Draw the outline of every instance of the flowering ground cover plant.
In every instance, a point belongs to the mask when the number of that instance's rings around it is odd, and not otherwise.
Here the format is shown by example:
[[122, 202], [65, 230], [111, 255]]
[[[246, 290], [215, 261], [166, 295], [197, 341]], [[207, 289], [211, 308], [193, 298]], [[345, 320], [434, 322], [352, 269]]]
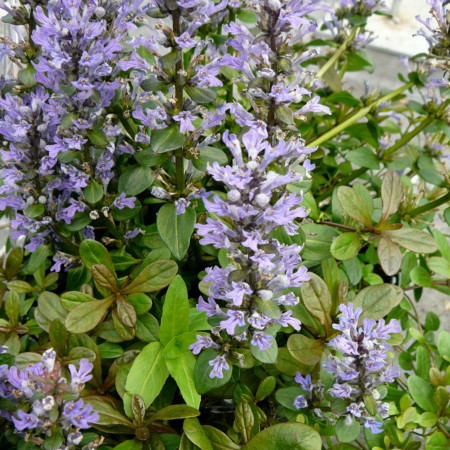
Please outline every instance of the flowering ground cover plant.
[[370, 73], [374, 66], [365, 48], [375, 38], [365, 28], [370, 15], [390, 13], [380, 0], [259, 0], [251, 2], [224, 0], [21, 0], [14, 5], [1, 1], [5, 21], [19, 33], [19, 42], [0, 36], [0, 55], [14, 62], [17, 75], [0, 76], [0, 109], [1, 159], [0, 210], [8, 228], [7, 248], [0, 265], [0, 442], [5, 448], [32, 449], [273, 449], [444, 449], [450, 446], [450, 334], [433, 311], [419, 317], [415, 304], [428, 301], [431, 292], [450, 293], [450, 246], [447, 233], [433, 226], [437, 219], [450, 226], [450, 179], [445, 163], [449, 147], [450, 10], [445, 0], [427, 0], [428, 8], [417, 19], [417, 39], [427, 39], [430, 51], [399, 63], [398, 89], [382, 93], [369, 87], [361, 94], [346, 88], [348, 72]]

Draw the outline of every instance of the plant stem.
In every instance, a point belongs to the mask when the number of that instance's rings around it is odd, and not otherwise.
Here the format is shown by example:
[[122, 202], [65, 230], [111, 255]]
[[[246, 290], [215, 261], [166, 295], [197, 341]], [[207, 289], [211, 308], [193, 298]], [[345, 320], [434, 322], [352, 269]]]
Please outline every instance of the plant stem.
[[349, 231], [356, 232], [360, 231], [361, 232], [369, 232], [373, 231], [367, 228], [359, 229], [341, 224], [329, 221], [320, 221], [316, 223], [330, 226], [338, 228]]
[[421, 122], [418, 126], [411, 131], [403, 135], [395, 144], [388, 148], [383, 152], [383, 159], [386, 159], [396, 152], [399, 149], [409, 142], [424, 129], [435, 120], [433, 116], [429, 116]]
[[438, 207], [441, 205], [446, 203], [450, 201], [450, 191], [445, 195], [443, 196], [438, 199], [416, 208], [409, 212], [409, 217], [415, 217]]
[[[434, 286], [449, 286], [450, 288], [450, 280], [445, 280], [447, 281], [437, 281], [433, 282], [431, 286], [428, 287], [432, 288]], [[419, 289], [424, 287], [425, 286], [414, 285], [413, 286], [409, 286], [402, 289], [405, 291]]]
[[320, 69], [316, 74], [316, 78], [319, 79], [323, 77], [326, 73], [339, 59], [354, 39], [357, 33], [358, 27], [354, 27], [351, 32], [347, 39], [343, 42], [336, 52], [333, 55]]
[[[175, 93], [175, 98], [176, 102], [175, 107], [175, 111], [177, 114], [182, 110], [183, 100], [183, 87], [181, 82], [180, 73], [183, 68], [183, 57], [182, 50], [179, 50], [180, 58], [177, 62], [174, 69]], [[179, 192], [183, 191], [185, 187], [184, 157], [183, 148], [180, 148], [175, 151], [176, 187]], [[179, 37], [181, 33], [180, 26], [180, 9], [177, 8], [172, 11], [172, 24], [175, 37]]]
[[391, 92], [380, 98], [374, 102], [359, 111], [338, 125], [312, 141], [308, 142], [308, 146], [317, 146], [331, 139], [352, 125], [365, 116], [374, 109], [380, 106], [384, 102], [388, 101], [397, 96], [414, 85], [414, 83], [410, 82]]
[[447, 430], [442, 423], [438, 422], [437, 423], [438, 428], [442, 431], [447, 438], [450, 438], [450, 434]]

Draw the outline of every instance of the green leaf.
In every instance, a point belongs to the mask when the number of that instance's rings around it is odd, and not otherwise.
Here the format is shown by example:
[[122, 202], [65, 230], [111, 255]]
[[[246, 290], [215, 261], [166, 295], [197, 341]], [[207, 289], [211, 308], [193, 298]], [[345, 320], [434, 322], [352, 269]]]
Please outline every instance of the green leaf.
[[176, 336], [189, 332], [189, 305], [187, 289], [185, 284], [181, 276], [177, 275], [170, 284], [165, 297], [159, 334], [161, 343], [166, 345]]
[[102, 264], [108, 268], [111, 273], [115, 273], [113, 264], [110, 256], [107, 249], [99, 242], [90, 239], [86, 239], [81, 242], [79, 250], [82, 261], [85, 266], [89, 269], [94, 265], [98, 264]]
[[153, 78], [149, 78], [142, 81], [140, 87], [145, 91], [158, 91], [162, 90], [168, 86], [166, 82], [158, 80], [159, 79]]
[[255, 402], [259, 402], [263, 400], [271, 394], [274, 390], [276, 386], [276, 378], [273, 376], [268, 376], [262, 380], [259, 386], [255, 395]]
[[50, 328], [51, 323], [55, 320], [59, 320], [64, 322], [67, 312], [61, 305], [59, 297], [57, 295], [50, 292], [43, 292], [38, 298], [38, 308], [35, 309], [35, 318], [40, 327], [44, 330], [48, 332]]
[[432, 285], [432, 279], [430, 273], [424, 268], [420, 266], [418, 266], [413, 269], [410, 274], [411, 280], [416, 284], [420, 286], [427, 287], [431, 287]]
[[131, 439], [133, 440], [127, 440], [114, 447], [113, 450], [141, 450], [143, 445], [143, 443], [142, 442], [135, 439]]
[[35, 74], [36, 74], [36, 70], [31, 64], [26, 67], [27, 68], [21, 69], [18, 73], [18, 78], [21, 83], [25, 86], [29, 88], [30, 88], [36, 85]]
[[133, 307], [136, 312], [137, 315], [141, 315], [149, 311], [152, 305], [152, 301], [150, 297], [149, 298], [146, 294], [140, 293], [137, 293], [127, 296], [127, 300]]
[[158, 411], [148, 419], [150, 423], [156, 421], [163, 421], [168, 420], [181, 419], [200, 416], [200, 412], [196, 409], [186, 405], [170, 405]]
[[109, 141], [106, 135], [101, 129], [98, 128], [87, 132], [87, 136], [89, 140], [94, 146], [99, 147], [104, 147], [108, 145]]
[[192, 159], [193, 165], [199, 170], [205, 171], [209, 162], [211, 164], [214, 162], [218, 162], [220, 166], [225, 164], [228, 162], [228, 158], [225, 152], [218, 148], [210, 146], [206, 146], [199, 149], [199, 155], [198, 159]]
[[232, 441], [230, 437], [218, 429], [211, 426], [206, 425], [203, 427], [209, 439], [214, 450], [239, 450], [241, 447], [233, 441]]
[[450, 261], [442, 257], [432, 257], [427, 260], [427, 264], [428, 266], [433, 272], [443, 276], [448, 279], [450, 279]]
[[259, 361], [268, 364], [272, 364], [276, 361], [278, 353], [278, 346], [275, 338], [273, 336], [271, 344], [268, 348], [264, 350], [260, 350], [256, 345], [250, 345], [251, 354]]
[[310, 313], [315, 317], [328, 329], [331, 327], [331, 314], [332, 302], [330, 293], [324, 281], [319, 277], [313, 273], [309, 273], [310, 281], [303, 283], [300, 290], [303, 303]]
[[384, 176], [381, 188], [382, 208], [382, 220], [386, 220], [390, 218], [389, 217], [398, 212], [399, 207], [403, 196], [403, 188], [402, 183], [400, 177], [397, 172], [393, 171], [388, 171]]
[[92, 180], [88, 185], [87, 187], [83, 189], [83, 195], [88, 203], [92, 205], [94, 205], [100, 201], [103, 197], [104, 193], [103, 187], [98, 183], [94, 180]]
[[426, 411], [435, 413], [437, 410], [436, 406], [433, 400], [433, 396], [434, 390], [430, 384], [426, 381], [420, 377], [416, 375], [412, 375], [407, 379], [407, 383], [410, 395], [412, 396], [417, 405]]
[[49, 330], [49, 339], [52, 346], [54, 348], [58, 355], [65, 355], [68, 336], [67, 330], [66, 330], [62, 321], [56, 319], [51, 322]]
[[311, 366], [317, 364], [320, 360], [324, 349], [324, 345], [322, 341], [314, 339], [311, 339], [303, 335], [299, 334], [292, 334], [288, 340], [287, 347], [291, 355], [299, 361], [304, 364]]
[[330, 227], [311, 223], [300, 226], [306, 235], [306, 245], [302, 255], [305, 261], [321, 261], [326, 258], [331, 256], [330, 249], [333, 239], [333, 238], [339, 234], [336, 230]]
[[366, 203], [364, 198], [356, 190], [346, 186], [342, 186], [338, 188], [337, 195], [342, 207], [347, 215], [367, 226], [371, 226], [372, 224], [370, 209], [370, 204]]
[[129, 196], [134, 196], [140, 194], [151, 186], [154, 180], [153, 173], [152, 169], [148, 167], [138, 166], [129, 167], [120, 175], [118, 187], [119, 192], [125, 193]]
[[358, 421], [352, 420], [350, 424], [346, 424], [346, 418], [340, 418], [337, 422], [335, 427], [336, 435], [340, 442], [347, 443], [353, 442], [356, 438], [357, 439], [360, 433], [361, 427]]
[[163, 69], [169, 69], [173, 68], [176, 64], [176, 63], [180, 61], [181, 57], [181, 55], [178, 51], [174, 50], [172, 50], [172, 51], [158, 58]]
[[8, 281], [12, 280], [18, 273], [22, 264], [24, 255], [22, 247], [15, 247], [9, 251], [5, 259], [4, 266], [4, 275]]
[[111, 296], [103, 300], [97, 300], [90, 302], [82, 303], [70, 312], [65, 319], [65, 325], [68, 331], [75, 334], [84, 333], [95, 328], [106, 315], [110, 307], [114, 301], [114, 296]]
[[188, 347], [195, 342], [197, 333], [190, 332], [175, 337], [168, 343], [163, 353], [169, 373], [176, 381], [182, 396], [186, 403], [190, 406], [198, 409], [200, 405], [201, 397], [196, 388], [194, 378], [194, 371], [196, 359]]
[[94, 264], [91, 268], [92, 277], [96, 285], [99, 289], [103, 288], [111, 292], [118, 292], [117, 279], [115, 273], [110, 271], [105, 265], [101, 264]]
[[157, 218], [157, 226], [159, 234], [176, 259], [181, 260], [185, 255], [189, 247], [191, 238], [196, 221], [196, 214], [194, 209], [190, 207], [186, 208], [185, 214], [176, 215], [176, 207], [174, 203], [167, 203], [160, 208]]
[[117, 405], [107, 400], [107, 398], [99, 396], [83, 396], [83, 401], [88, 404], [92, 405], [93, 409], [99, 414], [99, 419], [95, 425], [103, 425], [107, 426], [116, 425], [121, 425], [133, 429], [134, 427], [130, 420], [122, 414], [117, 410]]
[[450, 442], [445, 436], [442, 432], [436, 432], [427, 438], [425, 449], [426, 450], [448, 450], [448, 445], [449, 447]]
[[255, 420], [252, 409], [249, 403], [242, 400], [237, 406], [235, 410], [235, 414], [234, 427], [240, 434], [245, 444], [251, 439], [254, 434]]
[[104, 342], [98, 346], [99, 351], [102, 359], [108, 359], [117, 358], [123, 354], [123, 349], [120, 345], [106, 342]]
[[203, 394], [209, 391], [220, 387], [227, 383], [231, 379], [232, 370], [231, 368], [223, 371], [223, 378], [212, 378], [209, 376], [212, 368], [209, 364], [218, 354], [213, 349], [206, 349], [199, 354], [194, 370], [194, 379], [197, 391], [199, 394]]
[[379, 168], [379, 159], [370, 147], [362, 147], [345, 153], [345, 159], [353, 163], [358, 166], [376, 170]]
[[156, 153], [163, 153], [177, 149], [182, 147], [185, 141], [185, 136], [178, 131], [178, 126], [174, 124], [164, 129], [152, 131], [151, 142], [151, 146], [152, 150]]
[[96, 301], [96, 299], [84, 293], [76, 291], [71, 291], [61, 294], [61, 303], [63, 307], [69, 311], [71, 311], [77, 307], [81, 303]]
[[193, 101], [199, 104], [207, 104], [212, 102], [218, 97], [215, 91], [211, 89], [197, 87], [185, 86], [185, 91]]
[[5, 308], [5, 312], [12, 326], [18, 326], [20, 311], [20, 297], [18, 293], [14, 291], [8, 291], [4, 296]]
[[126, 295], [136, 293], [142, 293], [159, 291], [168, 285], [175, 276], [178, 270], [178, 266], [174, 261], [168, 260], [161, 260], [150, 264], [143, 268], [133, 281], [125, 287], [121, 287], [121, 292]]
[[184, 420], [183, 429], [186, 435], [190, 441], [199, 447], [203, 450], [213, 450], [213, 448], [204, 429], [203, 428], [197, 418], [188, 418]]
[[363, 311], [360, 319], [367, 318], [375, 320], [378, 320], [386, 316], [394, 307], [398, 305], [403, 298], [403, 290], [397, 286], [389, 284], [380, 284], [372, 286], [366, 287], [357, 294], [353, 302], [355, 308], [361, 307]]
[[271, 426], [262, 431], [252, 438], [249, 443], [242, 448], [244, 450], [261, 450], [265, 449], [276, 450], [320, 450], [322, 447], [322, 442], [319, 433], [311, 427], [300, 423], [283, 423]]
[[147, 343], [157, 341], [159, 334], [159, 324], [157, 319], [152, 315], [148, 313], [139, 316], [136, 324], [136, 337], [142, 341]]
[[350, 232], [342, 234], [335, 239], [332, 244], [330, 250], [333, 257], [340, 260], [347, 260], [352, 258], [357, 255], [359, 250], [361, 246], [361, 241], [357, 232]]
[[442, 357], [444, 359], [448, 362], [450, 362], [450, 333], [444, 330], [438, 334], [437, 345], [437, 346], [439, 353]]
[[130, 416], [131, 412], [131, 398], [133, 394], [139, 395], [143, 400], [147, 408], [148, 408], [161, 391], [169, 374], [162, 354], [163, 348], [159, 342], [152, 342], [144, 347], [144, 348], [134, 361], [128, 375], [125, 387], [126, 393], [124, 397], [124, 404], [126, 413]]
[[409, 250], [419, 253], [426, 253], [424, 254], [434, 253], [438, 249], [435, 239], [428, 233], [419, 229], [404, 227], [398, 230], [392, 230], [384, 231], [383, 234], [387, 235], [392, 241]]
[[400, 269], [403, 258], [401, 251], [397, 244], [393, 243], [388, 237], [383, 236], [380, 240], [377, 250], [378, 257], [380, 261], [381, 266], [383, 270], [386, 274], [391, 276], [396, 274]]

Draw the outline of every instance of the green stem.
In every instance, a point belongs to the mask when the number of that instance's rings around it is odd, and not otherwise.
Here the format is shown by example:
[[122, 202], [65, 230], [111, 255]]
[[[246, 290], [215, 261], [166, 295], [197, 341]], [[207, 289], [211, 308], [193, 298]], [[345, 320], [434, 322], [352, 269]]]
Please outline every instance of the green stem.
[[450, 201], [450, 191], [445, 195], [443, 196], [438, 199], [416, 208], [409, 212], [409, 217], [415, 217], [417, 216], [425, 213], [440, 206], [441, 205], [446, 203]]
[[333, 55], [321, 68], [316, 74], [316, 78], [318, 79], [322, 78], [331, 67], [338, 61], [342, 54], [343, 54], [354, 39], [357, 33], [358, 27], [354, 27], [351, 32], [347, 39], [343, 42], [336, 52]]
[[[450, 280], [445, 280], [447, 281], [436, 281], [431, 284], [432, 285], [428, 287], [432, 288], [434, 286], [450, 286]], [[409, 286], [402, 289], [405, 291], [419, 289], [423, 288], [423, 286], [415, 285], [411, 286]]]
[[[183, 69], [183, 55], [180, 49], [180, 58], [175, 67], [174, 79], [175, 81], [175, 98], [176, 102], [175, 107], [175, 113], [179, 113], [182, 109], [183, 101], [183, 87], [181, 81], [179, 72]], [[184, 157], [183, 148], [180, 148], [175, 151], [176, 185], [177, 190], [180, 192], [184, 191], [186, 180], [185, 181], [184, 163]], [[180, 9], [178, 8], [172, 11], [172, 23], [174, 35], [177, 37], [181, 35], [180, 22]]]
[[395, 144], [388, 148], [383, 152], [383, 159], [385, 160], [399, 149], [409, 142], [430, 124], [434, 121], [434, 116], [430, 116], [425, 119], [415, 128], [411, 131], [403, 135], [401, 139], [398, 140]]
[[335, 136], [342, 132], [349, 127], [365, 116], [374, 109], [380, 106], [384, 102], [386, 102], [399, 95], [406, 90], [412, 87], [415, 83], [410, 82], [399, 88], [382, 97], [371, 104], [362, 109], [350, 117], [346, 120], [317, 138], [315, 140], [308, 142], [308, 146], [318, 146], [325, 142], [331, 139]]

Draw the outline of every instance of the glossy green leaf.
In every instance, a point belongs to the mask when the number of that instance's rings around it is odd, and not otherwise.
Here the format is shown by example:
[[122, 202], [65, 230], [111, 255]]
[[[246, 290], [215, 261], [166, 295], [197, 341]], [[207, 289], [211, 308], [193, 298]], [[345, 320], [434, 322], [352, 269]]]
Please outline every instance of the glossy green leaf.
[[361, 246], [361, 241], [357, 232], [350, 232], [339, 235], [337, 238], [333, 240], [330, 250], [333, 257], [340, 260], [347, 260], [352, 258], [357, 255], [359, 250]]
[[322, 442], [319, 433], [313, 428], [300, 423], [284, 423], [271, 426], [265, 429], [252, 438], [248, 444], [243, 447], [243, 450], [261, 450], [265, 449], [276, 450], [320, 450], [322, 447]]
[[196, 214], [194, 209], [190, 207], [187, 208], [184, 214], [176, 215], [176, 207], [174, 203], [167, 203], [160, 208], [157, 218], [157, 226], [159, 234], [176, 259], [181, 260], [185, 255], [189, 247], [191, 238], [196, 221]]
[[153, 184], [154, 178], [152, 174], [153, 172], [151, 168], [140, 166], [133, 166], [129, 167], [120, 175], [118, 188], [119, 192], [123, 192], [128, 196], [133, 196], [137, 195], [141, 193], [147, 189]]
[[167, 291], [164, 302], [159, 334], [161, 343], [166, 345], [176, 336], [189, 332], [189, 306], [188, 295], [186, 285], [180, 275], [177, 275], [170, 284]]
[[146, 406], [150, 406], [153, 401], [160, 393], [169, 374], [162, 354], [163, 348], [159, 342], [152, 342], [146, 346], [134, 361], [130, 371], [128, 375], [125, 387], [126, 393], [124, 397], [124, 404], [126, 413], [130, 416], [131, 412], [131, 396], [135, 394], [139, 395], [143, 400]]
[[324, 349], [324, 345], [322, 341], [314, 339], [311, 339], [303, 335], [299, 334], [292, 334], [288, 340], [287, 347], [291, 355], [299, 361], [304, 364], [309, 365], [313, 365], [317, 364], [320, 360]]
[[178, 126], [174, 124], [164, 129], [152, 131], [151, 145], [153, 152], [158, 153], [163, 153], [177, 149], [183, 146], [185, 140], [185, 136], [178, 131]]

